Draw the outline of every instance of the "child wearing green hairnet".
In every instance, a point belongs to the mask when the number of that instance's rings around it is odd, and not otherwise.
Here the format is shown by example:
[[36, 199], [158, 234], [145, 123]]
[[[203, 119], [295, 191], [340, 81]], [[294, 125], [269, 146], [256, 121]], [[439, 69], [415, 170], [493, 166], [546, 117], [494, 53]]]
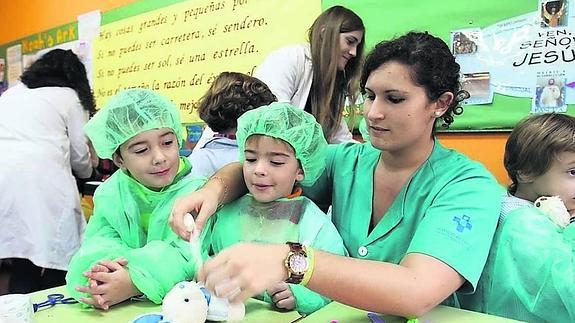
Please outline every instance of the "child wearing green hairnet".
[[88, 224], [81, 247], [72, 258], [66, 278], [68, 290], [73, 297], [87, 304], [103, 309], [133, 297], [143, 295], [155, 303], [160, 303], [167, 292], [178, 282], [193, 278], [196, 269], [188, 243], [175, 235], [168, 225], [168, 220], [174, 200], [178, 197], [194, 191], [204, 183], [204, 179], [194, 179], [190, 176], [191, 166], [187, 159], [179, 157], [179, 148], [182, 142], [179, 113], [176, 107], [166, 98], [152, 91], [143, 89], [129, 89], [116, 94], [85, 126], [85, 131], [100, 158], [112, 159], [119, 168], [109, 179], [99, 186], [94, 195], [94, 212]]
[[[320, 126], [312, 115], [287, 103], [274, 103], [244, 113], [238, 120], [236, 133], [245, 182], [249, 193], [235, 201], [224, 206], [216, 214], [211, 238], [213, 251], [217, 252], [240, 241], [255, 241], [265, 243], [283, 243], [293, 241], [336, 254], [343, 255], [347, 254], [342, 239], [328, 216], [324, 213], [309, 199], [301, 195], [302, 191], [298, 183], [307, 184], [314, 183], [324, 171], [327, 144]], [[295, 309], [302, 314], [309, 314], [326, 305], [330, 300], [300, 285], [290, 284], [282, 282], [271, 288], [262, 296], [264, 300], [281, 309]]]

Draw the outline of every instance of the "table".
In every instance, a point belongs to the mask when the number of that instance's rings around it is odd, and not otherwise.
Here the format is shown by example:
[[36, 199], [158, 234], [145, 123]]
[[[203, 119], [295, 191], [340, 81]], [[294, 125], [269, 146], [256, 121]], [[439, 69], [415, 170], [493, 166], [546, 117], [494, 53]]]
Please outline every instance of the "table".
[[[103, 311], [84, 307], [80, 304], [58, 304], [51, 308], [46, 308], [35, 313], [34, 318], [36, 323], [59, 323], [78, 322], [82, 323], [101, 322], [130, 322], [137, 317], [143, 314], [157, 312], [161, 312], [161, 306], [148, 301], [128, 301], [114, 306], [108, 311]], [[254, 323], [269, 322], [287, 323], [296, 321], [302, 317], [296, 311], [280, 312], [273, 310], [269, 304], [255, 299], [249, 299], [246, 304], [246, 318], [241, 322]], [[33, 303], [39, 303], [47, 300], [47, 295], [52, 294], [61, 294], [68, 295], [64, 286], [54, 288], [41, 291], [30, 294]]]
[[[483, 323], [505, 323], [520, 322], [513, 320], [504, 318], [450, 307], [440, 305], [435, 308], [418, 320], [419, 323], [435, 323], [439, 322], [444, 323], [455, 322], [460, 323], [464, 322]], [[334, 321], [341, 323], [368, 323], [372, 322], [367, 315], [368, 312], [361, 310], [336, 302], [332, 302], [323, 308], [298, 321], [298, 323], [319, 322], [328, 323]], [[406, 322], [405, 318], [386, 315], [379, 315], [385, 323]]]

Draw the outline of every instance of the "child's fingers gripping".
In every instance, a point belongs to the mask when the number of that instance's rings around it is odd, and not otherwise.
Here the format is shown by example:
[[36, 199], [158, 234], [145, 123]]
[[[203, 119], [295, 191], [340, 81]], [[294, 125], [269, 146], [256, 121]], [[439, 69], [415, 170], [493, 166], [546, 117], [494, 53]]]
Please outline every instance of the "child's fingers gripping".
[[92, 265], [91, 271], [94, 272], [109, 272], [110, 270], [109, 268], [103, 265], [97, 264], [93, 266]]
[[121, 257], [114, 259], [114, 262], [116, 262], [122, 266], [126, 266], [128, 264], [128, 260], [125, 258]]
[[295, 308], [295, 300], [293, 296], [286, 298], [274, 303], [276, 307], [282, 309], [291, 310]]
[[187, 206], [191, 203], [189, 202], [190, 196], [177, 199], [174, 204], [169, 220], [169, 224], [173, 231], [183, 239], [189, 240], [190, 236], [190, 232], [187, 231], [185, 226], [184, 219], [185, 214], [195, 208]]
[[283, 300], [290, 299], [288, 298], [293, 298], [293, 295], [289, 289], [288, 287], [288, 290], [284, 290], [276, 293], [272, 295], [272, 301], [276, 304], [277, 304]]
[[[113, 280], [114, 276], [113, 277], [114, 273], [112, 272], [91, 272], [88, 277], [99, 282], [98, 288], [104, 284]], [[104, 291], [101, 289], [99, 290], [98, 290], [97, 294], [103, 294]]]
[[[98, 304], [100, 308], [104, 308], [106, 303], [102, 295], [98, 294], [92, 294], [91, 296], [93, 300], [95, 300]], [[90, 288], [94, 288], [98, 286], [99, 285], [98, 281], [97, 281], [93, 279], [89, 279], [88, 284]]]
[[80, 301], [84, 303], [92, 306], [99, 309], [106, 311], [110, 308], [109, 307], [108, 303], [104, 302], [103, 304], [99, 302], [95, 299], [90, 297], [85, 297], [87, 298], [80, 298]]
[[106, 260], [102, 260], [98, 262], [99, 265], [104, 266], [110, 270], [108, 271], [115, 271], [123, 269], [123, 266], [119, 263], [115, 261]]
[[103, 286], [98, 284], [99, 285], [93, 286], [78, 286], [74, 289], [79, 292], [92, 295], [99, 295], [103, 294], [103, 290], [101, 286]]
[[268, 294], [273, 297], [275, 294], [280, 292], [284, 291], [289, 288], [288, 284], [284, 282], [279, 282], [274, 284], [269, 288], [267, 290]]
[[99, 308], [99, 305], [93, 298], [89, 297], [83, 297], [85, 298], [80, 298], [80, 301], [83, 303]]
[[214, 200], [205, 200], [201, 206], [195, 209], [198, 215], [195, 220], [195, 227], [193, 233], [195, 235], [200, 236], [202, 231], [204, 228], [207, 221], [216, 211], [218, 206], [218, 202]]
[[107, 311], [108, 307], [107, 303], [102, 295], [96, 294], [94, 295], [92, 295], [92, 299], [94, 299], [100, 308], [105, 309], [106, 309]]

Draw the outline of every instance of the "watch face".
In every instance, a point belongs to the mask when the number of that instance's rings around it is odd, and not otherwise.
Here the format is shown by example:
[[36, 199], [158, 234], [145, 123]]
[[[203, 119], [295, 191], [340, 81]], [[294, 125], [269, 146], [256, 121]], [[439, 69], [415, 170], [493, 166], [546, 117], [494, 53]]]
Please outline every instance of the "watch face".
[[303, 255], [299, 254], [293, 254], [289, 259], [289, 266], [292, 271], [297, 275], [303, 275], [306, 271], [308, 268], [308, 262], [307, 258]]

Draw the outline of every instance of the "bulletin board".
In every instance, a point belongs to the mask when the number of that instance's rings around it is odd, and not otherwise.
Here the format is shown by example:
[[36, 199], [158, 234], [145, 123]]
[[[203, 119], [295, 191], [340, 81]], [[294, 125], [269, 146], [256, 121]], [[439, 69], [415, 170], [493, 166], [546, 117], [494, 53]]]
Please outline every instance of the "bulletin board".
[[[512, 1], [490, 0], [479, 1], [463, 0], [408, 1], [398, 0], [342, 0], [338, 1], [330, 0], [322, 0], [322, 7], [326, 8], [338, 4], [349, 8], [361, 16], [366, 26], [366, 48], [370, 49], [379, 41], [395, 37], [412, 30], [427, 31], [441, 38], [450, 45], [452, 31], [465, 28], [486, 28], [515, 17], [538, 11], [541, 1], [533, 0]], [[460, 132], [473, 131], [510, 131], [516, 123], [530, 113], [532, 106], [532, 98], [494, 94], [492, 104], [472, 105], [465, 105], [463, 114], [456, 117], [449, 130]], [[571, 61], [567, 82], [575, 80], [575, 32], [568, 31], [565, 35], [560, 35], [556, 38], [564, 38], [564, 45], [560, 49], [566, 60]], [[575, 115], [575, 108], [573, 104], [568, 104], [567, 114]], [[567, 2], [573, 15], [575, 1], [571, 0]], [[575, 29], [575, 19], [571, 18], [570, 23], [570, 30]], [[510, 49], [513, 52], [519, 51], [520, 43]], [[532, 64], [533, 68], [538, 68], [537, 64]], [[534, 52], [546, 50], [534, 49]], [[517, 60], [522, 60], [522, 55]]]
[[36, 54], [47, 48], [61, 46], [72, 43], [78, 39], [78, 33], [77, 22], [73, 22], [60, 26], [17, 40], [4, 44], [0, 44], [0, 94], [9, 87], [9, 82], [15, 82], [29, 62], [33, 60]]
[[[98, 106], [119, 90], [131, 87], [147, 87], [168, 95], [180, 109], [184, 122], [198, 122], [195, 110], [199, 99], [219, 71], [230, 70], [251, 74], [253, 70], [270, 51], [285, 45], [305, 42], [307, 29], [320, 12], [336, 4], [346, 6], [361, 16], [366, 26], [366, 50], [370, 49], [379, 41], [397, 36], [411, 30], [426, 31], [440, 37], [452, 46], [453, 32], [462, 29], [476, 28], [484, 31], [514, 23], [513, 19], [537, 12], [542, 0], [511, 1], [491, 0], [478, 1], [460, 0], [407, 1], [399, 0], [290, 0], [169, 0], [163, 1], [141, 0], [102, 14], [100, 35], [91, 43], [93, 83]], [[449, 131], [508, 131], [521, 119], [532, 111], [532, 98], [494, 93], [491, 104], [465, 105], [463, 114], [456, 117]], [[6, 63], [7, 48], [21, 45], [23, 55], [77, 39], [77, 21], [0, 46], [0, 58]], [[566, 83], [574, 81], [575, 57], [575, 33], [570, 33], [575, 25], [575, 19], [570, 19], [568, 33], [551, 35], [566, 40], [557, 50], [564, 56], [559, 60], [574, 62], [566, 67]], [[575, 0], [564, 0], [568, 5], [570, 16], [575, 12]], [[575, 115], [574, 104], [568, 104], [567, 114]], [[522, 41], [509, 48], [514, 52], [522, 46]], [[548, 35], [542, 35], [542, 42], [547, 41]], [[538, 68], [536, 61], [532, 68]]]

